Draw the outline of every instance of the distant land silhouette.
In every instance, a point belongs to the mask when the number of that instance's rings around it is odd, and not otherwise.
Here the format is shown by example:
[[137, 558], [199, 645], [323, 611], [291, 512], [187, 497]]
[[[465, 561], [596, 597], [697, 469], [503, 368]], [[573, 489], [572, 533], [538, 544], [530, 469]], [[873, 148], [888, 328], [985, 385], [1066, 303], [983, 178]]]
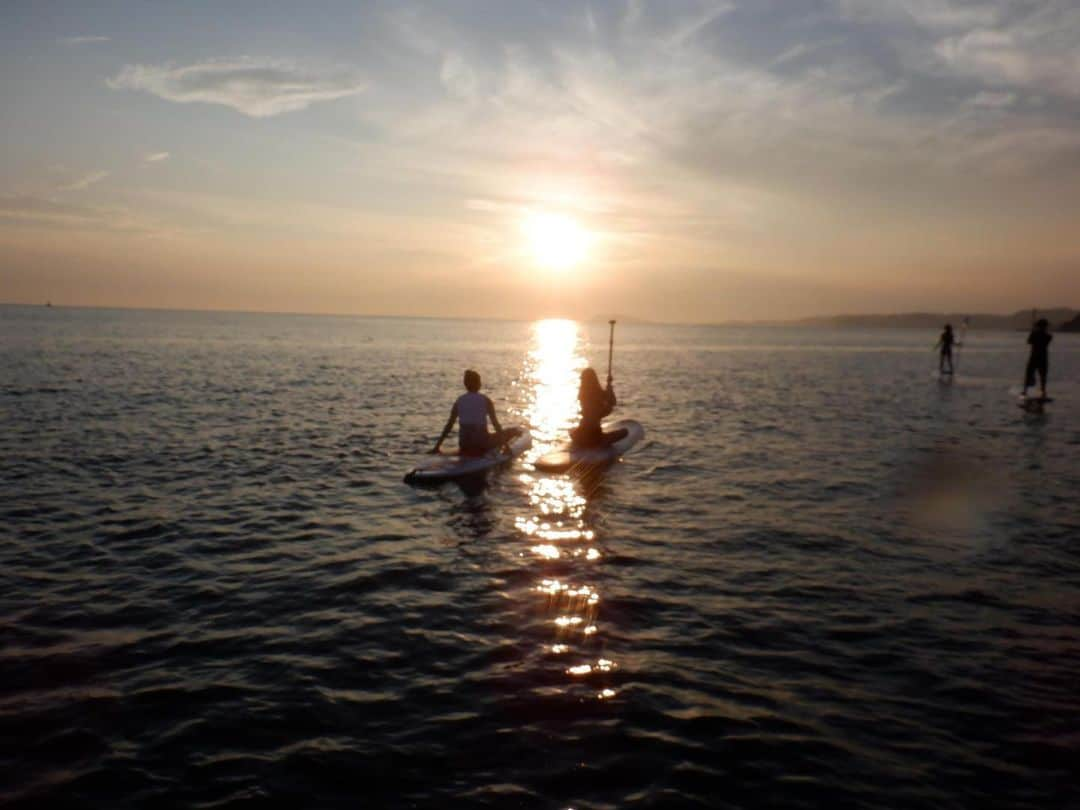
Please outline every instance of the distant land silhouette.
[[[966, 313], [929, 313], [923, 312], [892, 314], [869, 314], [822, 316], [788, 321], [784, 323], [810, 326], [866, 328], [903, 328], [940, 329], [944, 323], [950, 323], [957, 329], [967, 317], [970, 328], [981, 330], [1029, 330], [1032, 324], [1032, 309], [1023, 309], [1010, 314]], [[1037, 317], [1048, 319], [1052, 328], [1064, 331], [1080, 331], [1080, 312], [1070, 308], [1036, 309]]]
[[[946, 322], [959, 329], [966, 317], [972, 329], [989, 330], [1028, 331], [1032, 325], [1032, 309], [1023, 309], [1010, 314], [970, 313], [942, 313], [920, 312], [889, 314], [844, 314], [793, 319], [747, 319], [675, 324], [679, 325], [718, 326], [802, 326], [832, 328], [891, 328], [940, 329]], [[211, 312], [277, 315], [324, 315], [339, 317], [471, 320], [450, 316], [429, 316], [359, 313], [329, 313], [294, 311], [271, 312], [259, 310], [199, 309], [157, 307], [139, 307], [53, 304], [0, 301], [0, 307], [25, 308], [132, 310], [172, 312]], [[1052, 331], [1080, 332], [1080, 309], [1060, 308], [1038, 309], [1036, 315], [1049, 321]], [[622, 313], [609, 315], [595, 315], [583, 320], [589, 323], [606, 323], [613, 319], [622, 324], [653, 325], [667, 325], [671, 322]]]
[[654, 321], [633, 315], [621, 314], [612, 314], [610, 315], [594, 315], [587, 319], [586, 322], [593, 323], [607, 322], [614, 320], [620, 323], [647, 325], [657, 323]]

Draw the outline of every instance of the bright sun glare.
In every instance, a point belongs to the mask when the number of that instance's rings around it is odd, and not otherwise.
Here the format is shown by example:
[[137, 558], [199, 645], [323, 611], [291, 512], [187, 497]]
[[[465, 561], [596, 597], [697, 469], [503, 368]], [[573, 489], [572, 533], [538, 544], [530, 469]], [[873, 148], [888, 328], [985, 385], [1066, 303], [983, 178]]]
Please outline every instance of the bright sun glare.
[[571, 218], [563, 215], [550, 213], [530, 212], [523, 221], [522, 228], [526, 241], [528, 251], [538, 266], [552, 270], [567, 270], [580, 264], [584, 259], [588, 251], [590, 240], [588, 232], [577, 222]]

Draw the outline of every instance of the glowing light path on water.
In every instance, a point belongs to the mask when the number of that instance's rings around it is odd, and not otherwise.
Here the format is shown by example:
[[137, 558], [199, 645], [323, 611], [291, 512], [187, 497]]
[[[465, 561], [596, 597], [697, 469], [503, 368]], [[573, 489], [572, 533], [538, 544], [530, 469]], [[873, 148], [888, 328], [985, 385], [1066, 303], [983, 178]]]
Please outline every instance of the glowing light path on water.
[[[617, 691], [593, 679], [615, 670], [617, 663], [597, 654], [601, 593], [589, 581], [593, 576], [592, 565], [603, 559], [600, 550], [593, 545], [597, 534], [587, 521], [588, 499], [579, 482], [568, 476], [545, 476], [525, 472], [519, 477], [529, 493], [531, 515], [517, 518], [514, 524], [527, 544], [522, 554], [534, 558], [540, 574], [534, 589], [544, 601], [541, 607], [553, 630], [554, 640], [547, 648], [549, 654], [572, 659], [563, 669], [571, 682], [591, 685], [598, 700], [613, 698]], [[578, 416], [577, 389], [580, 371], [586, 366], [578, 324], [570, 321], [550, 320], [537, 322], [533, 329], [533, 348], [527, 357], [524, 377], [530, 391], [525, 415], [532, 428], [534, 443], [525, 460], [529, 463], [564, 443]], [[552, 574], [551, 566], [558, 566], [558, 575]]]

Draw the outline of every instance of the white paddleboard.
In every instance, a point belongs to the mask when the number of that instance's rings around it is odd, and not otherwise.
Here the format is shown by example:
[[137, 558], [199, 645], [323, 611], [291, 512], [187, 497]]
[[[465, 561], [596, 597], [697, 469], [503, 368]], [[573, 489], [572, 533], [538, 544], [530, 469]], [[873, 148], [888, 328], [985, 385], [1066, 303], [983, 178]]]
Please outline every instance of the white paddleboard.
[[441, 453], [430, 456], [407, 474], [404, 479], [405, 483], [410, 484], [436, 483], [481, 475], [493, 468], [510, 461], [524, 452], [531, 446], [531, 434], [527, 428], [522, 427], [522, 432], [508, 443], [509, 453], [500, 448], [493, 449], [481, 456], [462, 456], [456, 453]]
[[625, 428], [628, 432], [626, 436], [608, 446], [592, 448], [575, 448], [572, 444], [560, 450], [546, 454], [533, 463], [537, 471], [559, 473], [575, 469], [601, 466], [614, 462], [628, 451], [645, 436], [645, 430], [641, 424], [633, 420], [620, 420], [603, 426], [605, 433]]

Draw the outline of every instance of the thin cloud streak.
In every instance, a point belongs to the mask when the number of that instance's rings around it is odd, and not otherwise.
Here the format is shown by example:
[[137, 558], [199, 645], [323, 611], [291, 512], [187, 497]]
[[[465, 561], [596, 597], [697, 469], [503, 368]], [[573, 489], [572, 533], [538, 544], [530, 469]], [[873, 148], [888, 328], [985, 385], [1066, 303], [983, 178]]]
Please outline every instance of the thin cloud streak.
[[354, 95], [364, 90], [367, 82], [349, 73], [320, 73], [283, 62], [262, 62], [251, 60], [202, 62], [184, 66], [164, 65], [127, 65], [115, 76], [108, 79], [107, 84], [111, 89], [143, 91], [175, 103], [203, 103], [224, 105], [250, 117], [263, 118], [301, 110], [313, 104]]
[[97, 183], [109, 176], [109, 172], [104, 170], [95, 170], [82, 176], [70, 183], [57, 187], [61, 191], [73, 191], [84, 190]]
[[107, 36], [97, 36], [90, 35], [86, 36], [71, 36], [58, 38], [58, 42], [65, 45], [70, 45], [93, 44], [107, 42], [111, 41], [111, 38]]

